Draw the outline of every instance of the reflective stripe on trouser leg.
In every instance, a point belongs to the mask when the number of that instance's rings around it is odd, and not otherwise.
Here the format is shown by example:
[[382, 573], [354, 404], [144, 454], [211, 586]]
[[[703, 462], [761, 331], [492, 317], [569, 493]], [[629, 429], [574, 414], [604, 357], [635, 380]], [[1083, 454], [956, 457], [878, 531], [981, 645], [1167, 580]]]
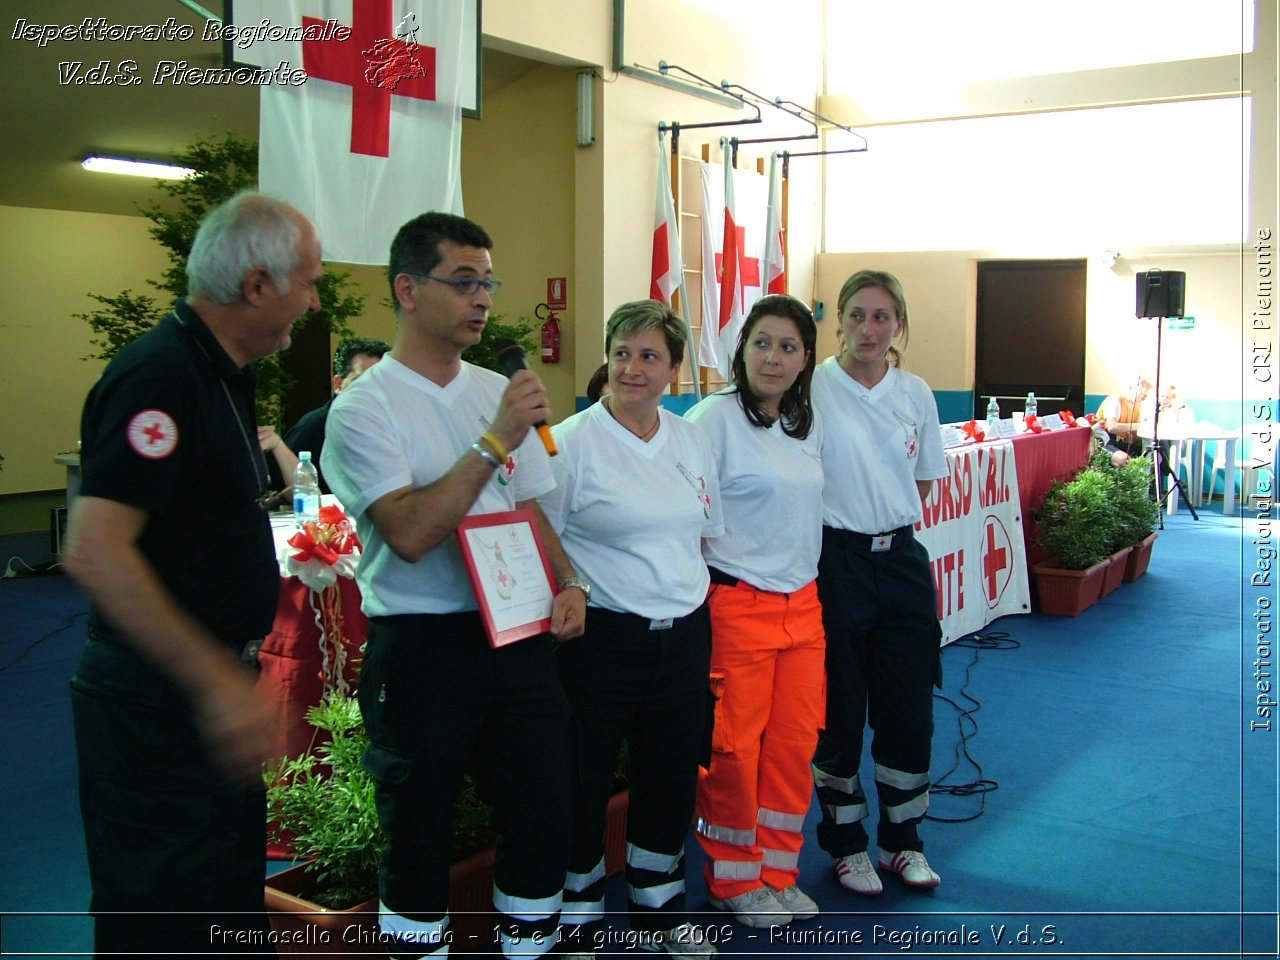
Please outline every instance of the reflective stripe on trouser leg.
[[894, 836], [894, 831], [908, 831], [897, 834], [903, 838], [900, 842], [910, 845], [901, 849], [914, 849], [921, 845], [913, 835], [914, 828], [923, 818], [929, 806], [930, 777], [928, 773], [908, 773], [877, 764], [875, 773], [881, 821], [880, 835], [882, 839]]
[[847, 824], [859, 822], [868, 816], [869, 810], [865, 795], [861, 787], [859, 774], [855, 774], [851, 777], [837, 777], [823, 771], [816, 764], [812, 767], [817, 788], [817, 794], [825, 816], [837, 824]]
[[604, 895], [606, 879], [605, 861], [603, 855], [594, 869], [585, 873], [570, 873], [566, 876], [561, 917], [563, 924], [567, 927], [602, 920], [604, 913]]
[[683, 894], [685, 888], [683, 850], [674, 855], [659, 853], [643, 849], [630, 842], [626, 850], [628, 893], [632, 905], [653, 910], [661, 910], [676, 896]]
[[543, 898], [518, 897], [502, 892], [495, 883], [493, 890], [494, 909], [499, 915], [499, 938], [505, 958], [537, 958], [548, 952], [557, 942], [557, 931], [562, 900], [562, 892]]
[[433, 921], [415, 921], [396, 913], [380, 901], [379, 908], [379, 927], [382, 934], [394, 938], [395, 944], [387, 943], [387, 951], [394, 956], [419, 956], [444, 957], [449, 954], [448, 934], [449, 916]]

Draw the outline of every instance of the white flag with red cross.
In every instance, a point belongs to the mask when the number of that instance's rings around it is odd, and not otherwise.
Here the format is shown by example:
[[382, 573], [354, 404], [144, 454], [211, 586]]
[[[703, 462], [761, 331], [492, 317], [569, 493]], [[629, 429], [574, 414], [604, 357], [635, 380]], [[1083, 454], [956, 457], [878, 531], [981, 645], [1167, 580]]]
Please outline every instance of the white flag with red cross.
[[274, 70], [281, 61], [305, 70], [306, 82], [265, 84], [260, 90], [259, 189], [294, 204], [317, 224], [325, 260], [385, 265], [392, 238], [402, 223], [429, 209], [462, 214], [460, 139], [462, 105], [475, 78], [466, 67], [468, 42], [474, 44], [474, 25], [466, 22], [463, 2], [432, 3], [408, 0], [234, 0], [235, 60]]
[[752, 304], [761, 296], [761, 262], [764, 246], [767, 195], [765, 178], [751, 172], [734, 170], [729, 166], [726, 147], [726, 161], [723, 171], [713, 165], [703, 164], [700, 169], [703, 194], [703, 238], [702, 330], [699, 347], [700, 366], [717, 368], [726, 379], [730, 378], [732, 357], [743, 321]]
[[[651, 282], [650, 297], [671, 306], [673, 292], [681, 286], [683, 270], [678, 223], [675, 212], [669, 165], [670, 161], [664, 134], [660, 131], [658, 139], [658, 168], [651, 264]], [[688, 305], [682, 304], [686, 311]]]

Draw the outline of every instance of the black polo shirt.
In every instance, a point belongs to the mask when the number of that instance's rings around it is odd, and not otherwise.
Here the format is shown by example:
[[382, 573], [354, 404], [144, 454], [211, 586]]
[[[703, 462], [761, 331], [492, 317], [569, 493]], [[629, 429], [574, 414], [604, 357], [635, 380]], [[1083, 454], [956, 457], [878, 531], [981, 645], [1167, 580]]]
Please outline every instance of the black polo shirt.
[[[169, 316], [120, 351], [87, 396], [81, 419], [81, 494], [124, 503], [145, 510], [149, 516], [138, 545], [176, 600], [231, 647], [262, 638], [271, 630], [279, 589], [279, 575], [268, 518], [256, 502], [265, 490], [266, 468], [257, 442], [254, 397], [256, 377], [251, 368], [238, 369], [197, 314], [182, 301]], [[110, 639], [111, 628], [93, 611], [90, 622], [92, 634]]]

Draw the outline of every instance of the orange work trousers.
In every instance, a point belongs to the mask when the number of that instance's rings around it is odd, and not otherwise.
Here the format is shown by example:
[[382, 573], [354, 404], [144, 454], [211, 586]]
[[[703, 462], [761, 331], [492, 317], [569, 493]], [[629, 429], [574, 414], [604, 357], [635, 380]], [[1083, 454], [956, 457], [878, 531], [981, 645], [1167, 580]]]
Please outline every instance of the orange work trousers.
[[796, 883], [804, 819], [809, 808], [812, 786], [811, 762], [825, 710], [825, 638], [818, 595], [814, 581], [790, 594], [762, 591], [740, 581], [735, 585], [713, 583], [708, 597], [712, 627], [712, 691], [717, 696], [710, 768], [701, 770], [697, 798], [697, 837], [707, 857], [705, 877], [708, 894], [722, 900], [765, 885], [781, 890]]

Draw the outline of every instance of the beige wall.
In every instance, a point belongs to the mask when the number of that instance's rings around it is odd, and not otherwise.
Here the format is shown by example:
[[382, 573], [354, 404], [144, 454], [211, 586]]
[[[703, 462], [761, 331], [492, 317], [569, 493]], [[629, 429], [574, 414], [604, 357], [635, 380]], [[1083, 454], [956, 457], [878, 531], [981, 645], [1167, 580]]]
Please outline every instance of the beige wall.
[[575, 216], [574, 181], [575, 70], [547, 65], [484, 100], [483, 120], [464, 124], [463, 144], [464, 196], [467, 216], [484, 226], [494, 240], [493, 258], [495, 275], [505, 283], [494, 301], [493, 312], [511, 324], [523, 316], [535, 327], [534, 342], [542, 322], [534, 318], [535, 307], [546, 300], [548, 277], [567, 277], [570, 309], [557, 314], [562, 333], [561, 363], [551, 365], [530, 356], [528, 361], [546, 383], [557, 420], [573, 412], [575, 391], [575, 329], [579, 321], [574, 229]]
[[143, 218], [0, 206], [0, 284], [6, 292], [0, 319], [0, 340], [8, 369], [0, 384], [0, 453], [6, 458], [0, 476], [0, 494], [57, 488], [65, 484], [65, 469], [53, 463], [55, 454], [76, 450], [80, 409], [85, 395], [101, 371], [103, 363], [81, 359], [94, 351], [89, 325], [71, 314], [89, 312], [98, 305], [87, 296], [90, 290], [113, 296], [127, 288], [136, 293], [154, 292], [145, 280], [157, 276], [168, 263], [160, 247], [147, 234], [148, 221]]

